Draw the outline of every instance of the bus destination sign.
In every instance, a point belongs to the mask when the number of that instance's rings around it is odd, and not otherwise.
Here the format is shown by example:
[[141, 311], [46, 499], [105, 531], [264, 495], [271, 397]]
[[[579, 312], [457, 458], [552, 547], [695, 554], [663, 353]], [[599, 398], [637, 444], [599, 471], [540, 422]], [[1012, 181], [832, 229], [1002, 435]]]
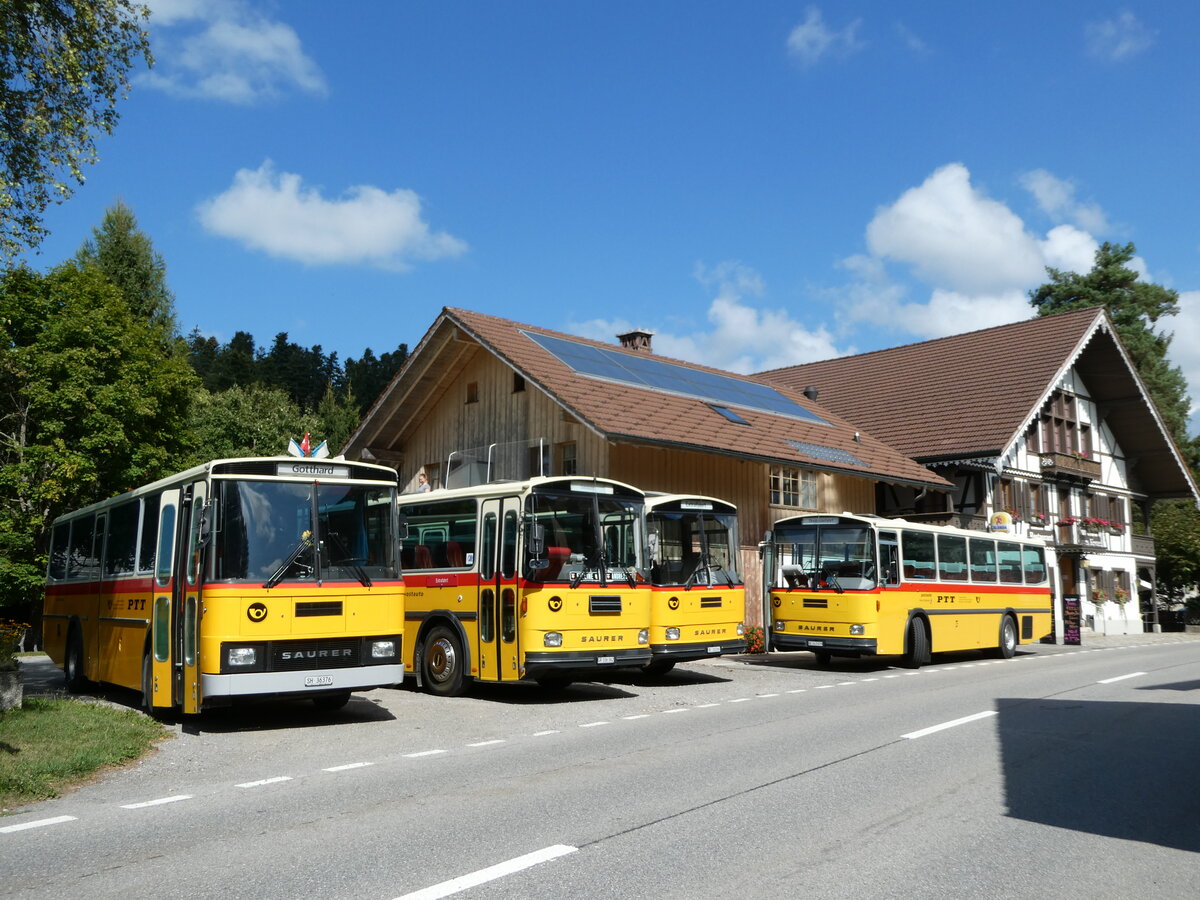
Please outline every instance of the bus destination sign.
[[348, 478], [350, 474], [349, 466], [337, 465], [325, 461], [303, 460], [298, 459], [294, 462], [278, 463], [276, 473], [279, 477], [294, 477], [298, 476], [322, 478]]

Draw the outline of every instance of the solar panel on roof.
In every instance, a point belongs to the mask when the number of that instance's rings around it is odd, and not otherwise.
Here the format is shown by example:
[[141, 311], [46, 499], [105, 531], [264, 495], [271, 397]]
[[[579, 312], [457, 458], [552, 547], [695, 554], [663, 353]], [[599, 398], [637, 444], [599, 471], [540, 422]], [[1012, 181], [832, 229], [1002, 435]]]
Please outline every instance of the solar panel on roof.
[[830, 424], [768, 385], [745, 381], [730, 376], [698, 370], [646, 356], [629, 354], [538, 333], [523, 331], [525, 335], [579, 374], [666, 393], [690, 397], [720, 404], [786, 416], [817, 424]]
[[817, 444], [789, 440], [786, 442], [810, 458], [826, 460], [832, 462], [866, 467], [867, 463], [849, 451]]

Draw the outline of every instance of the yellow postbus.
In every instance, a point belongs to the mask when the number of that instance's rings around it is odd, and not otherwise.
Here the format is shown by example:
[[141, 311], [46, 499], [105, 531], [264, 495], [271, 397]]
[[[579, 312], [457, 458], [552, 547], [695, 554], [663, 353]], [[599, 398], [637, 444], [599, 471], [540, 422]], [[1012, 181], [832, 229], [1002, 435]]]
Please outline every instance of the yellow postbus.
[[798, 516], [777, 521], [764, 546], [764, 584], [769, 585], [772, 650], [811, 650], [822, 665], [835, 656], [901, 655], [914, 668], [928, 662], [933, 652], [991, 649], [1005, 659], [1013, 656], [1019, 643], [1038, 641], [1053, 630], [1052, 581], [1045, 544], [1040, 540], [890, 519], [846, 514]]
[[46, 650], [65, 673], [69, 689], [81, 690], [92, 680], [140, 690], [147, 711], [195, 713], [245, 697], [310, 697], [320, 709], [336, 709], [346, 703], [352, 691], [397, 684], [403, 680], [403, 596], [396, 513], [396, 473], [389, 468], [334, 459], [275, 457], [216, 460], [61, 517], [53, 523], [43, 615]]
[[471, 681], [504, 682], [527, 680], [554, 687], [595, 677], [617, 667], [642, 666], [649, 662], [650, 587], [644, 564], [644, 494], [631, 486], [601, 478], [537, 476], [529, 479], [401, 495], [400, 512], [408, 531], [402, 547], [410, 641], [405, 660], [421, 686], [433, 693], [452, 696], [462, 693]]
[[744, 652], [745, 587], [738, 570], [737, 510], [734, 505], [714, 498], [691, 495], [649, 493], [646, 502], [648, 557], [652, 591], [650, 636], [651, 662], [644, 667], [649, 675], [662, 675], [679, 662]]

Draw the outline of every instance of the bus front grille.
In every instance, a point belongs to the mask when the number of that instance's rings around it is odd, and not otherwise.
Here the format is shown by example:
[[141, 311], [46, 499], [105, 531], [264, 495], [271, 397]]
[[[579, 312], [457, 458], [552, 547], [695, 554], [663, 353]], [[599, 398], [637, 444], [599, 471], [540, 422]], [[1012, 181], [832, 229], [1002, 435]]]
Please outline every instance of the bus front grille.
[[594, 614], [601, 613], [620, 613], [622, 609], [622, 601], [620, 596], [612, 596], [592, 595], [589, 599], [589, 612]]
[[340, 668], [361, 665], [361, 640], [357, 638], [351, 639], [333, 639], [301, 641], [273, 642], [270, 647], [271, 671], [291, 671], [307, 669]]
[[803, 600], [803, 606], [806, 608], [811, 608], [828, 609], [828, 600], [825, 598], [820, 598], [810, 597]]
[[700, 603], [700, 608], [720, 608], [722, 605], [722, 601], [721, 597], [702, 597]]

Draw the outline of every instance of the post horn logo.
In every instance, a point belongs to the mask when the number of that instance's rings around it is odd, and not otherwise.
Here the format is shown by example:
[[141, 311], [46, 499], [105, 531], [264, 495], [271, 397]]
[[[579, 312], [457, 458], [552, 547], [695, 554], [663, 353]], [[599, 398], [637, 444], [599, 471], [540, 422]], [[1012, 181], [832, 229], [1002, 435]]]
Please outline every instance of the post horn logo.
[[548, 607], [553, 612], [557, 612], [561, 610], [562, 606], [562, 599], [556, 595], [548, 599]]
[[668, 601], [668, 606], [672, 611], [679, 609], [679, 599], [676, 597], [671, 597]]
[[247, 615], [251, 622], [262, 622], [268, 616], [268, 610], [265, 604], [256, 601], [247, 608]]

